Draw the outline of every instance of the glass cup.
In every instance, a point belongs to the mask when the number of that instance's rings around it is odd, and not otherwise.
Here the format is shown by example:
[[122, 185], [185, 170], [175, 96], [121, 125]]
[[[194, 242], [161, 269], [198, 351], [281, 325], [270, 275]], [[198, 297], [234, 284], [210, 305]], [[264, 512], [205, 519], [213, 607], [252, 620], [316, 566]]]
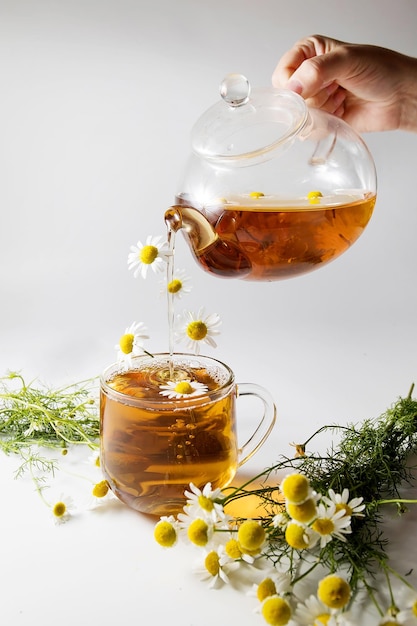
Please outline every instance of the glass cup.
[[[276, 408], [268, 391], [259, 385], [248, 383], [236, 384], [233, 372], [227, 365], [210, 357], [185, 354], [158, 354], [134, 357], [129, 367], [114, 363], [102, 373], [100, 389], [100, 415], [101, 465], [103, 473], [115, 495], [128, 506], [138, 511], [159, 516], [179, 513], [186, 502], [184, 492], [191, 482], [201, 489], [209, 481], [213, 489], [226, 487], [233, 480], [238, 468], [256, 453], [270, 434], [276, 419]], [[239, 446], [237, 432], [236, 399], [243, 396], [256, 396], [264, 407], [252, 434], [243, 446]]]

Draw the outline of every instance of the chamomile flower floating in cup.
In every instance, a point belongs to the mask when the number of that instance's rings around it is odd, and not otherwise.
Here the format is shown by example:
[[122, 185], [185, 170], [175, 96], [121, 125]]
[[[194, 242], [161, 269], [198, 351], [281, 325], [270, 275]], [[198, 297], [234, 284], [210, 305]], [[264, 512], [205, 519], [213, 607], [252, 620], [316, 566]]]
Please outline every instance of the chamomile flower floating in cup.
[[128, 269], [134, 270], [134, 277], [140, 276], [146, 278], [149, 267], [156, 273], [163, 271], [170, 255], [170, 253], [167, 242], [163, 241], [161, 236], [148, 236], [144, 244], [139, 240], [136, 246], [131, 246], [128, 258]]
[[221, 323], [219, 315], [214, 313], [205, 315], [203, 307], [196, 313], [189, 311], [184, 311], [182, 315], [178, 317], [176, 328], [176, 337], [177, 341], [185, 340], [187, 349], [193, 351], [198, 356], [201, 344], [205, 344], [215, 348], [217, 345], [213, 337], [220, 334], [219, 327]]
[[170, 399], [178, 399], [189, 398], [202, 395], [208, 391], [208, 386], [196, 381], [182, 380], [180, 381], [168, 381], [167, 384], [160, 386], [161, 391], [159, 392], [162, 396], [166, 396]]
[[166, 277], [161, 281], [161, 295], [170, 294], [176, 299], [181, 299], [183, 295], [190, 293], [192, 287], [190, 282], [191, 278], [187, 275], [185, 270], [179, 269], [180, 270], [175, 270], [171, 281], [169, 283]]
[[141, 354], [150, 354], [144, 349], [143, 344], [145, 340], [149, 339], [145, 325], [141, 322], [133, 322], [125, 331], [125, 332], [120, 338], [119, 343], [114, 347], [118, 352], [117, 360], [130, 364], [131, 358]]

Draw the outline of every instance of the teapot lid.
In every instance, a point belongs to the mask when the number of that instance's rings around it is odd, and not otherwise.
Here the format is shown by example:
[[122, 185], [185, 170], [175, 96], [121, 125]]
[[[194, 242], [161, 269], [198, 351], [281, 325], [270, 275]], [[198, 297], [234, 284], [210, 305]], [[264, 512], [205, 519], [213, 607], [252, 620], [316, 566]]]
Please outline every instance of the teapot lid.
[[302, 97], [292, 91], [274, 88], [252, 89], [246, 77], [240, 74], [228, 74], [220, 84], [221, 100], [207, 110], [194, 125], [191, 136], [192, 149], [203, 158], [224, 161], [243, 160], [263, 155], [291, 141], [305, 126], [309, 117], [307, 107]]

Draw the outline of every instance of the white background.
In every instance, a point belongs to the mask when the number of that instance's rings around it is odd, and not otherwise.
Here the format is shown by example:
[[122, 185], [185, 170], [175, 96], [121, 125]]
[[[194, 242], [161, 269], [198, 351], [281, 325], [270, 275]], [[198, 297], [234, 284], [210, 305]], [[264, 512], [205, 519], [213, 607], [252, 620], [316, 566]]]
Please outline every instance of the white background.
[[[0, 376], [13, 369], [52, 385], [96, 375], [115, 358], [114, 345], [131, 321], [143, 321], [150, 330], [149, 350], [167, 350], [166, 308], [155, 276], [145, 282], [134, 279], [126, 264], [129, 247], [149, 235], [165, 235], [164, 210], [172, 203], [189, 149], [189, 131], [200, 114], [218, 99], [219, 82], [229, 71], [246, 74], [253, 86], [269, 86], [276, 61], [298, 38], [317, 32], [349, 41], [377, 44], [417, 56], [417, 4], [412, 0], [289, 1], [275, 0], [176, 0], [61, 0], [0, 0]], [[206, 351], [234, 368], [238, 380], [257, 382], [269, 388], [278, 407], [278, 425], [255, 465], [262, 468], [274, 462], [280, 453], [290, 454], [289, 441], [301, 441], [322, 424], [376, 417], [417, 381], [416, 267], [417, 257], [416, 135], [390, 131], [365, 136], [378, 168], [378, 201], [368, 230], [347, 254], [319, 271], [293, 280], [264, 284], [216, 279], [198, 269], [180, 237], [177, 245], [178, 266], [187, 268], [195, 286], [183, 307], [217, 312], [223, 320], [217, 351]], [[50, 561], [43, 587], [47, 595], [48, 580], [62, 576], [63, 585], [76, 577], [75, 564], [91, 567], [91, 594], [85, 617], [109, 625], [121, 611], [128, 621], [141, 619], [140, 586], [149, 603], [152, 586], [134, 559], [138, 546], [128, 549], [139, 528], [144, 546], [151, 545], [147, 565], [155, 558], [154, 572], [167, 568], [157, 586], [159, 599], [167, 592], [174, 605], [155, 608], [155, 615], [175, 623], [203, 626], [216, 620], [216, 611], [199, 587], [195, 592], [205, 606], [198, 614], [184, 611], [190, 598], [173, 562], [153, 553], [150, 524], [130, 511], [118, 510], [96, 526], [96, 521], [51, 530], [33, 491], [8, 480], [8, 465], [1, 475], [12, 507], [4, 503], [4, 532], [21, 531], [6, 556], [18, 586], [6, 609], [7, 624], [30, 624], [36, 615], [35, 596], [41, 592], [40, 582], [33, 589], [23, 571], [35, 571], [44, 552]], [[79, 600], [56, 592], [52, 614], [42, 613], [44, 625], [80, 621]], [[101, 529], [111, 552], [122, 535], [122, 542], [114, 566], [94, 541]], [[237, 601], [232, 613], [240, 623], [255, 624], [260, 618], [240, 609]], [[28, 508], [34, 506], [31, 520], [44, 543], [28, 542]], [[124, 598], [120, 588], [126, 574], [135, 577]], [[106, 597], [106, 582], [113, 588], [117, 602]], [[65, 564], [54, 560], [61, 549], [66, 555]], [[68, 601], [57, 617], [58, 602]]]

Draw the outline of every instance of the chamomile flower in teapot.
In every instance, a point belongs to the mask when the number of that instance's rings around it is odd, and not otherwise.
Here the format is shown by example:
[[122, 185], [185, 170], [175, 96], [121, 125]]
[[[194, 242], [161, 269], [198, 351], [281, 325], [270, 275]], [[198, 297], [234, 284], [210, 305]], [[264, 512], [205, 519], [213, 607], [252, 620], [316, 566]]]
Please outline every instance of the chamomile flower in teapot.
[[204, 270], [221, 277], [260, 281], [280, 280], [310, 272], [335, 259], [351, 247], [365, 229], [372, 215], [376, 199], [376, 174], [373, 159], [362, 138], [342, 120], [321, 110], [309, 108], [300, 96], [290, 91], [272, 88], [252, 89], [244, 75], [231, 74], [224, 79], [220, 87], [221, 99], [205, 112], [193, 127], [191, 139], [192, 150], [176, 195], [175, 205], [166, 210], [165, 219], [171, 231], [182, 230], [195, 258]]

